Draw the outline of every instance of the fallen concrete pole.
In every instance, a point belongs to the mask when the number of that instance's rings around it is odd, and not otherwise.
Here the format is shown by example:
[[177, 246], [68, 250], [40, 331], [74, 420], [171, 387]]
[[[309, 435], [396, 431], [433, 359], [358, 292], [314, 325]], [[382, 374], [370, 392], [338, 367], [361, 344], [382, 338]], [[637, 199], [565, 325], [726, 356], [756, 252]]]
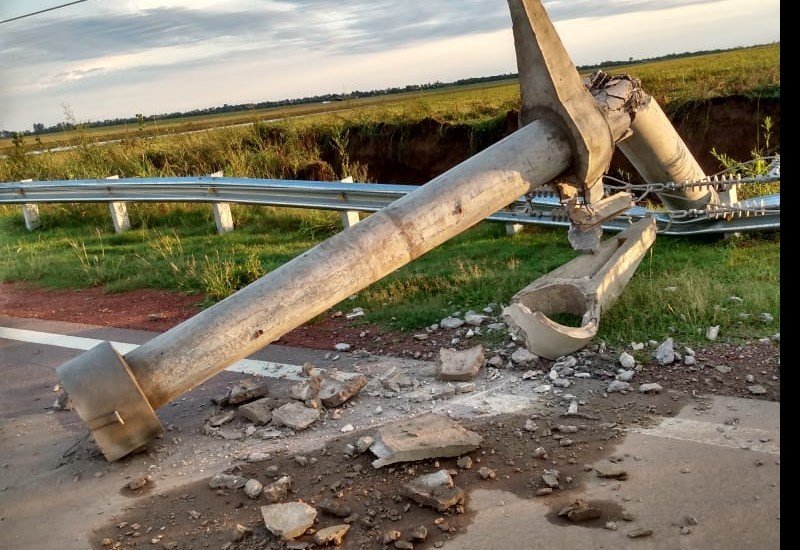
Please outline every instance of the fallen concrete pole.
[[79, 415], [91, 427], [96, 441], [108, 460], [115, 460], [137, 449], [164, 431], [154, 411], [237, 361], [271, 343], [289, 331], [472, 226], [560, 175], [579, 193], [584, 185], [594, 185], [608, 166], [615, 140], [625, 134], [637, 102], [622, 101], [618, 109], [601, 109], [583, 84], [539, 0], [509, 0], [519, 61], [526, 70], [519, 73], [526, 117], [541, 113], [542, 120], [528, 120], [518, 131], [296, 258], [210, 308], [120, 358], [107, 342], [60, 366], [57, 372]]
[[470, 227], [517, 198], [556, 177], [570, 165], [571, 149], [561, 130], [551, 123], [537, 120], [355, 225], [346, 229], [222, 301], [120, 358], [109, 346], [99, 347], [60, 366], [57, 373], [80, 415], [93, 431], [95, 439], [108, 460], [116, 460], [134, 450], [162, 431], [153, 411], [232, 364], [269, 344], [292, 329]]
[[[617, 145], [647, 183], [671, 182], [680, 183], [705, 179], [705, 174], [697, 161], [654, 98], [650, 98], [648, 102], [637, 111], [634, 119], [630, 126], [631, 135]], [[694, 187], [656, 193], [669, 210], [680, 210], [694, 208], [702, 208], [709, 204], [719, 203], [716, 191], [710, 185], [706, 187]]]
[[[656, 235], [656, 225], [654, 219], [647, 217], [637, 222], [621, 233], [603, 242], [595, 254], [584, 254], [538, 279], [517, 293], [502, 313], [511, 330], [523, 336], [527, 348], [541, 357], [552, 359], [573, 353], [587, 344], [597, 334], [601, 314], [612, 305], [626, 286], [646, 252], [654, 242]], [[581, 316], [581, 325], [577, 327], [567, 326], [555, 321], [550, 317], [560, 313]]]

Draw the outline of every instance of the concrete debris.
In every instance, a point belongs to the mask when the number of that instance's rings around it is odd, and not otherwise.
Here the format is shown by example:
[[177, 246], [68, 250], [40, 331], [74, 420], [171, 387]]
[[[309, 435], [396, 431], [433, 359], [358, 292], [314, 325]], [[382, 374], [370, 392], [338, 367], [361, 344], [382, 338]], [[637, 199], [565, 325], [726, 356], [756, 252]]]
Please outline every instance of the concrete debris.
[[574, 442], [572, 439], [566, 438], [562, 438], [558, 440], [560, 446], [565, 447], [571, 446]]
[[476, 384], [471, 382], [467, 383], [456, 384], [456, 393], [461, 394], [474, 392], [476, 389]]
[[533, 379], [543, 374], [542, 371], [538, 370], [528, 370], [524, 372], [523, 371], [521, 379], [522, 378], [524, 380], [528, 380]]
[[538, 428], [538, 426], [535, 421], [531, 419], [527, 419], [525, 423], [524, 429], [529, 432], [535, 432]]
[[692, 366], [696, 364], [696, 359], [694, 355], [685, 355], [684, 358], [684, 364], [687, 366]]
[[286, 475], [284, 475], [274, 482], [262, 488], [262, 492], [266, 500], [272, 503], [276, 503], [286, 498], [288, 495], [293, 483], [293, 477]]
[[486, 316], [478, 314], [467, 314], [464, 319], [466, 323], [472, 326], [481, 326], [486, 319]]
[[244, 487], [244, 492], [246, 496], [252, 499], [256, 499], [262, 493], [263, 489], [263, 484], [256, 479], [249, 479], [246, 483]]
[[446, 470], [440, 470], [436, 472], [416, 477], [403, 486], [403, 492], [410, 498], [420, 504], [432, 507], [438, 511], [442, 512], [464, 502], [465, 497], [464, 490], [454, 485], [452, 477]]
[[247, 481], [245, 477], [224, 473], [217, 473], [209, 480], [209, 487], [212, 489], [236, 489], [244, 487]]
[[486, 480], [489, 479], [496, 479], [496, 470], [486, 467], [481, 467], [478, 471], [478, 473], [482, 479]]
[[465, 321], [459, 318], [455, 317], [447, 317], [442, 319], [440, 323], [440, 327], [447, 329], [456, 329], [464, 325]]
[[577, 364], [577, 360], [573, 355], [568, 355], [563, 357], [558, 358], [556, 362], [553, 364], [553, 368], [558, 371], [565, 368], [574, 368]]
[[402, 540], [398, 540], [394, 542], [394, 547], [399, 550], [413, 550], [414, 547], [412, 543], [408, 541]]
[[487, 329], [491, 331], [500, 330], [505, 330], [507, 327], [505, 323], [500, 322], [496, 322], [494, 323], [490, 323], [487, 325]]
[[632, 370], [635, 366], [636, 362], [633, 356], [626, 352], [622, 352], [619, 357], [619, 362], [622, 367], [626, 370]]
[[278, 426], [287, 426], [296, 430], [301, 430], [305, 429], [318, 420], [320, 415], [319, 410], [305, 406], [298, 402], [292, 402], [284, 405], [272, 411], [272, 423]]
[[571, 521], [576, 522], [580, 522], [592, 520], [601, 517], [602, 513], [599, 509], [591, 507], [587, 501], [583, 499], [577, 499], [575, 502], [561, 509], [558, 514], [561, 517], [565, 517]]
[[473, 462], [470, 456], [466, 455], [459, 458], [456, 463], [459, 468], [467, 470], [473, 468]]
[[426, 333], [417, 333], [419, 334], [414, 334], [413, 337], [415, 339], [421, 341], [427, 340], [429, 337], [430, 336]]
[[640, 393], [649, 394], [656, 394], [661, 393], [663, 388], [660, 384], [656, 383], [646, 383], [640, 385], [639, 390]]
[[608, 393], [625, 392], [630, 390], [630, 384], [627, 382], [615, 380], [606, 388], [606, 392]]
[[654, 357], [661, 366], [671, 364], [675, 360], [675, 356], [673, 340], [670, 336], [660, 344], [656, 349], [654, 353]]
[[626, 535], [630, 538], [642, 538], [651, 536], [653, 533], [653, 529], [639, 528], [629, 531]]
[[604, 462], [594, 466], [597, 477], [622, 480], [628, 479], [628, 472], [617, 464], [608, 462]]
[[548, 473], [541, 475], [542, 482], [548, 487], [554, 489], [559, 487], [559, 482], [557, 476]]
[[422, 525], [418, 525], [418, 526], [414, 528], [411, 534], [410, 538], [414, 541], [421, 542], [426, 540], [428, 536], [428, 530], [426, 526]]
[[322, 545], [331, 544], [334, 546], [340, 546], [343, 542], [344, 538], [350, 529], [351, 526], [347, 524], [340, 524], [321, 529], [314, 534], [314, 541], [316, 545]]
[[222, 401], [229, 405], [235, 405], [243, 403], [266, 396], [268, 392], [268, 388], [265, 384], [252, 380], [242, 380], [232, 386], [228, 394]]
[[490, 366], [497, 368], [502, 368], [504, 364], [504, 362], [503, 358], [498, 355], [494, 355], [494, 356], [490, 358], [487, 362]]
[[234, 528], [230, 539], [234, 542], [239, 542], [251, 536], [253, 531], [248, 527], [237, 523]]
[[350, 399], [361, 391], [367, 385], [367, 380], [365, 376], [359, 373], [349, 373], [337, 371], [328, 374], [322, 375], [322, 380], [318, 396], [323, 405], [327, 408], [337, 407]]
[[302, 502], [294, 502], [279, 504], [273, 504], [261, 507], [261, 512], [266, 528], [274, 535], [286, 541], [296, 538], [304, 534], [306, 530], [312, 526], [317, 515], [316, 509]]
[[347, 433], [351, 432], [355, 430], [354, 426], [349, 423], [344, 426], [340, 428], [340, 432], [343, 433]]
[[733, 295], [728, 298], [728, 301], [739, 304], [743, 303], [744, 301], [741, 297]]
[[354, 448], [356, 453], [360, 455], [367, 451], [373, 444], [375, 440], [372, 436], [365, 435], [358, 438], [355, 444]]
[[615, 379], [625, 382], [630, 382], [636, 374], [636, 370], [622, 370], [616, 375]]
[[769, 324], [773, 322], [774, 320], [774, 316], [767, 312], [763, 312], [758, 315], [758, 319], [763, 323], [765, 324]]
[[720, 329], [720, 325], [717, 325], [713, 326], [709, 326], [706, 331], [706, 338], [711, 341], [715, 341], [717, 338], [719, 334]]
[[553, 493], [553, 489], [549, 487], [544, 487], [536, 490], [535, 495], [536, 496], [543, 496], [550, 495]]
[[480, 345], [461, 351], [449, 348], [441, 348], [439, 352], [441, 364], [439, 368], [438, 375], [439, 379], [447, 381], [468, 381], [476, 377], [484, 363], [484, 349], [482, 345]]
[[567, 379], [560, 378], [553, 381], [552, 384], [555, 387], [562, 388], [566, 388], [571, 387], [572, 383], [571, 381]]
[[578, 431], [578, 427], [573, 425], [557, 425], [556, 430], [562, 433], [575, 433]]
[[465, 454], [477, 448], [482, 440], [482, 436], [466, 429], [453, 420], [430, 413], [413, 418], [400, 420], [380, 427], [370, 450], [379, 458], [371, 464], [376, 468], [395, 463], [444, 457], [453, 457]]
[[239, 406], [238, 411], [243, 417], [257, 425], [267, 425], [272, 419], [272, 411], [277, 408], [287, 403], [287, 401], [270, 397], [264, 397], [243, 405]]
[[235, 416], [235, 411], [229, 410], [215, 414], [208, 418], [207, 423], [212, 427], [218, 427], [229, 422], [233, 420]]
[[515, 364], [520, 365], [527, 365], [534, 362], [538, 361], [539, 357], [524, 347], [520, 347], [512, 353], [511, 357], [511, 361]]
[[336, 343], [334, 347], [335, 350], [341, 352], [345, 352], [350, 350], [351, 349], [351, 345], [347, 343]]
[[542, 384], [535, 387], [531, 390], [535, 393], [546, 393], [552, 390], [552, 386], [548, 384]]
[[125, 486], [128, 490], [136, 491], [143, 488], [149, 484], [152, 480], [152, 476], [148, 475], [143, 475], [135, 478], [127, 483]]
[[307, 466], [309, 461], [307, 457], [303, 455], [296, 455], [293, 457], [295, 461], [299, 466], [303, 467]]
[[544, 447], [537, 447], [534, 451], [534, 457], [542, 459], [548, 459], [548, 455]]
[[400, 539], [402, 535], [401, 531], [395, 530], [390, 530], [383, 534], [382, 541], [383, 544], [390, 544]]
[[728, 366], [724, 365], [718, 365], [714, 367], [715, 370], [723, 374], [727, 374], [731, 372], [732, 368]]
[[636, 351], [643, 350], [645, 346], [646, 345], [642, 342], [632, 342], [631, 345], [632, 350]]
[[755, 395], [763, 395], [767, 393], [767, 389], [760, 385], [750, 385], [752, 386], [747, 386], [748, 391], [752, 394]]
[[608, 530], [614, 531], [618, 531], [618, 526], [617, 522], [611, 521], [609, 521], [605, 523], [604, 528]]
[[346, 518], [352, 514], [352, 509], [345, 504], [335, 499], [326, 497], [321, 500], [317, 503], [317, 509], [322, 511], [322, 512], [335, 517]]

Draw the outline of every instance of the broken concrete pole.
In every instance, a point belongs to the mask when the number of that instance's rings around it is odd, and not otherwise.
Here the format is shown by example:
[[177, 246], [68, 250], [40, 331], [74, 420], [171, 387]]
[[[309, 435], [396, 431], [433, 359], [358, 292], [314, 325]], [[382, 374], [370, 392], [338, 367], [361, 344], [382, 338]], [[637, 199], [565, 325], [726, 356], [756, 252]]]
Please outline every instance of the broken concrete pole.
[[[582, 255], [541, 277], [516, 294], [503, 312], [503, 316], [512, 331], [520, 334], [524, 337], [527, 348], [540, 356], [551, 359], [570, 354], [584, 347], [597, 333], [601, 313], [609, 308], [622, 292], [656, 237], [656, 225], [654, 220], [648, 217], [638, 221], [621, 233], [606, 240], [596, 253]], [[581, 327], [567, 326], [552, 320], [551, 316], [561, 313], [581, 316]]]
[[361, 391], [367, 384], [367, 380], [365, 376], [359, 373], [349, 373], [337, 371], [322, 376], [318, 397], [322, 403], [327, 408], [338, 407]]
[[303, 535], [313, 524], [317, 514], [316, 509], [302, 502], [294, 502], [279, 504], [274, 504], [260, 507], [261, 512], [265, 526], [272, 534], [286, 541], [288, 541]]
[[446, 381], [468, 381], [473, 379], [479, 372], [484, 363], [484, 349], [482, 344], [468, 349], [459, 351], [454, 349], [446, 348], [440, 348], [440, 359], [441, 363], [438, 372], [439, 379]]
[[404, 494], [419, 504], [431, 507], [441, 512], [464, 502], [465, 496], [463, 489], [455, 486], [452, 478], [446, 470], [441, 470], [433, 473], [416, 477], [402, 487]]
[[307, 428], [319, 419], [320, 415], [319, 411], [296, 402], [292, 402], [284, 405], [272, 411], [272, 423], [278, 426], [286, 426], [296, 430], [302, 430]]
[[370, 450], [379, 458], [371, 464], [376, 468], [395, 463], [437, 458], [460, 456], [477, 448], [482, 440], [482, 436], [466, 429], [455, 421], [429, 413], [410, 419], [405, 419], [380, 427]]
[[580, 78], [539, 0], [509, 0], [520, 74], [522, 102], [520, 129], [358, 223], [325, 241], [206, 310], [126, 354], [124, 359], [103, 344], [60, 366], [57, 373], [75, 403], [75, 409], [93, 432], [94, 438], [108, 460], [121, 458], [164, 432], [154, 410], [383, 277], [405, 265], [570, 169], [569, 181], [577, 195], [594, 186], [610, 160], [614, 141], [626, 133], [632, 112], [613, 117], [597, 106]]

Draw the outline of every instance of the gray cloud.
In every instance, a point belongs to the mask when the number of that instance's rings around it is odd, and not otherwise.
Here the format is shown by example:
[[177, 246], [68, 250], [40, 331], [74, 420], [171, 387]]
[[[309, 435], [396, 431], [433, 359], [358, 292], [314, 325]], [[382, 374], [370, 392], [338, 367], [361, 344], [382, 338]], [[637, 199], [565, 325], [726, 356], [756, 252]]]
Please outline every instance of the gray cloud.
[[[105, 55], [137, 52], [166, 47], [198, 44], [213, 39], [225, 39], [235, 50], [237, 43], [266, 49], [292, 47], [330, 53], [365, 53], [386, 50], [428, 40], [447, 38], [508, 28], [510, 23], [506, 2], [499, 0], [407, 0], [401, 3], [394, 0], [284, 0], [285, 4], [293, 7], [289, 10], [275, 10], [268, 6], [245, 11], [218, 11], [183, 8], [160, 8], [131, 13], [43, 19], [33, 24], [12, 26], [4, 29], [0, 49], [0, 58], [7, 67], [49, 62], [83, 61]], [[596, 17], [718, 1], [714, 0], [615, 0], [600, 2], [596, 0], [560, 0], [545, 3], [554, 20], [566, 20], [581, 17]]]

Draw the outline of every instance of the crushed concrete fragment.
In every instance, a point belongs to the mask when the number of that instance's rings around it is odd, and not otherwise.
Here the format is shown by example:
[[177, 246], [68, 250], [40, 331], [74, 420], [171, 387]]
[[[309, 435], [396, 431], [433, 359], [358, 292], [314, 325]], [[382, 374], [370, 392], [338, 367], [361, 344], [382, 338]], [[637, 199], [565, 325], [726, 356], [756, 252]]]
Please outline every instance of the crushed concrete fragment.
[[398, 540], [402, 535], [401, 531], [395, 530], [390, 530], [383, 534], [382, 541], [383, 544], [390, 544]]
[[447, 329], [456, 329], [464, 325], [465, 321], [459, 318], [455, 317], [447, 317], [442, 319], [440, 323], [440, 327]]
[[272, 503], [276, 503], [286, 498], [293, 483], [293, 477], [286, 475], [281, 477], [276, 481], [262, 488], [262, 494], [266, 500]]
[[645, 528], [640, 528], [629, 531], [626, 535], [630, 538], [639, 538], [648, 537], [653, 534], [653, 530]]
[[538, 361], [539, 357], [530, 351], [526, 348], [520, 347], [512, 353], [511, 358], [512, 362], [518, 365], [527, 365], [534, 362]]
[[718, 365], [714, 367], [715, 370], [723, 374], [727, 374], [731, 372], [732, 368], [728, 366], [724, 365]]
[[268, 388], [265, 384], [252, 380], [242, 380], [233, 385], [227, 395], [223, 400], [230, 405], [235, 405], [253, 400], [265, 396], [268, 392]]
[[538, 424], [537, 426], [536, 422], [531, 419], [526, 419], [524, 429], [529, 432], [535, 432], [538, 428]]
[[212, 489], [236, 489], [244, 487], [247, 481], [245, 477], [224, 473], [217, 473], [209, 480], [209, 487]]
[[630, 383], [616, 380], [609, 384], [609, 385], [606, 389], [606, 393], [626, 392], [630, 390]]
[[244, 487], [244, 491], [245, 495], [252, 499], [256, 499], [262, 493], [263, 489], [263, 484], [256, 479], [249, 479], [246, 483]]
[[502, 368], [504, 364], [504, 362], [503, 358], [498, 355], [494, 355], [494, 356], [490, 358], [487, 362], [490, 366], [497, 368]]
[[421, 542], [426, 540], [428, 536], [428, 530], [426, 526], [422, 525], [417, 525], [413, 530], [410, 537], [414, 541]]
[[675, 359], [674, 345], [672, 337], [668, 337], [657, 347], [654, 353], [654, 357], [661, 366], [671, 364]]
[[251, 536], [253, 532], [250, 528], [243, 525], [237, 523], [235, 526], [231, 535], [231, 540], [234, 542], [240, 542], [245, 539]]
[[684, 358], [684, 364], [687, 366], [691, 366], [696, 364], [696, 359], [694, 355], [686, 355]]
[[562, 433], [575, 433], [578, 431], [578, 427], [573, 425], [557, 425], [556, 430]]
[[482, 440], [482, 436], [466, 429], [453, 420], [430, 413], [413, 418], [400, 420], [380, 427], [370, 450], [379, 458], [371, 464], [376, 468], [395, 463], [435, 458], [460, 456], [477, 448]]
[[343, 542], [344, 538], [350, 529], [350, 525], [346, 524], [340, 524], [321, 529], [314, 534], [314, 541], [316, 545], [322, 545], [331, 544], [335, 546], [340, 546]]
[[752, 386], [747, 386], [747, 389], [751, 394], [756, 395], [763, 395], [767, 393], [767, 390], [761, 385], [750, 385]]
[[608, 530], [615, 531], [619, 528], [617, 522], [612, 521], [608, 521], [604, 526], [604, 528]]
[[553, 488], [548, 487], [544, 487], [536, 490], [535, 495], [538, 496], [544, 496], [549, 495], [553, 493]]
[[632, 342], [631, 345], [631, 349], [635, 351], [643, 350], [645, 346], [646, 345], [642, 342]]
[[438, 373], [439, 379], [447, 381], [468, 381], [473, 379], [479, 372], [484, 362], [484, 349], [482, 345], [480, 345], [461, 351], [449, 348], [441, 348], [439, 353], [441, 362]]
[[554, 489], [559, 487], [559, 482], [555, 475], [549, 474], [543, 474], [541, 477], [543, 483], [549, 488]]
[[552, 385], [546, 384], [542, 384], [535, 387], [531, 390], [535, 393], [544, 393], [548, 392], [552, 390]]
[[398, 540], [394, 542], [394, 547], [399, 550], [413, 550], [414, 547], [412, 543], [408, 541], [402, 540]]
[[336, 343], [334, 347], [336, 351], [343, 352], [349, 351], [350, 350], [352, 346], [350, 344], [346, 343]]
[[646, 384], [641, 384], [638, 391], [644, 394], [656, 394], [661, 393], [663, 389], [661, 385], [657, 383], [644, 383]]
[[349, 423], [340, 428], [340, 432], [343, 433], [347, 433], [351, 432], [355, 430], [354, 426]]
[[214, 427], [218, 427], [229, 422], [233, 420], [235, 416], [235, 411], [229, 410], [215, 414], [208, 418], [207, 422], [210, 426]]
[[355, 449], [356, 453], [361, 454], [367, 451], [371, 447], [374, 442], [374, 437], [366, 435], [358, 438], [355, 445]]
[[467, 324], [477, 327], [483, 324], [486, 319], [486, 316], [478, 314], [470, 314], [466, 315], [464, 319]]
[[459, 468], [464, 469], [471, 469], [473, 466], [473, 462], [470, 456], [466, 455], [459, 458], [456, 463]]
[[560, 517], [565, 517], [571, 521], [578, 522], [588, 521], [599, 518], [602, 514], [601, 510], [591, 507], [587, 501], [583, 499], [578, 499], [571, 504], [561, 509], [558, 514]]
[[636, 374], [636, 370], [622, 370], [616, 375], [615, 379], [625, 382], [630, 382]]
[[484, 480], [491, 479], [496, 479], [496, 470], [486, 467], [481, 467], [478, 471], [479, 476]]
[[298, 402], [292, 402], [284, 405], [272, 411], [272, 423], [279, 426], [287, 426], [296, 430], [301, 430], [305, 429], [318, 420], [320, 415], [319, 410], [307, 407]]
[[152, 476], [148, 475], [141, 475], [128, 482], [125, 487], [130, 490], [135, 491], [141, 489], [147, 485], [152, 481]]
[[572, 439], [566, 438], [561, 438], [563, 439], [559, 439], [559, 445], [563, 447], [571, 446], [574, 442]]
[[628, 479], [628, 472], [623, 468], [616, 464], [608, 462], [604, 462], [594, 466], [597, 477], [603, 478], [623, 480]]
[[416, 477], [402, 487], [404, 494], [420, 504], [432, 507], [441, 512], [464, 502], [465, 495], [463, 489], [454, 485], [452, 477], [445, 469], [432, 473]]
[[626, 370], [632, 370], [635, 366], [636, 361], [633, 356], [626, 352], [622, 352], [619, 357], [619, 362], [622, 367]]
[[344, 503], [332, 498], [327, 497], [320, 500], [316, 505], [317, 509], [322, 511], [322, 512], [335, 517], [346, 518], [352, 514], [351, 508]]
[[767, 312], [763, 312], [758, 315], [758, 319], [763, 323], [765, 324], [769, 324], [773, 322], [774, 320], [774, 316]]
[[560, 378], [553, 381], [552, 384], [555, 387], [562, 388], [566, 388], [571, 387], [572, 383], [571, 381], [567, 379]]
[[577, 364], [577, 359], [571, 355], [566, 355], [568, 356], [561, 357], [557, 359], [553, 366], [557, 370], [565, 368], [574, 368]]
[[261, 507], [261, 512], [266, 528], [274, 535], [286, 541], [296, 538], [304, 534], [313, 524], [317, 514], [316, 509], [302, 502], [294, 502], [279, 504], [273, 504]]
[[323, 405], [328, 408], [337, 407], [350, 399], [361, 391], [367, 385], [367, 380], [365, 376], [359, 373], [349, 373], [337, 371], [328, 374], [323, 374], [319, 391], [318, 396]]
[[718, 337], [720, 329], [720, 325], [713, 326], [709, 326], [706, 331], [705, 335], [707, 339], [711, 341], [715, 341]]
[[238, 410], [243, 417], [257, 425], [267, 425], [272, 419], [272, 411], [277, 408], [287, 403], [287, 401], [270, 397], [264, 397], [243, 405], [239, 406]]
[[534, 457], [547, 460], [548, 456], [548, 455], [544, 447], [537, 447], [534, 451]]

